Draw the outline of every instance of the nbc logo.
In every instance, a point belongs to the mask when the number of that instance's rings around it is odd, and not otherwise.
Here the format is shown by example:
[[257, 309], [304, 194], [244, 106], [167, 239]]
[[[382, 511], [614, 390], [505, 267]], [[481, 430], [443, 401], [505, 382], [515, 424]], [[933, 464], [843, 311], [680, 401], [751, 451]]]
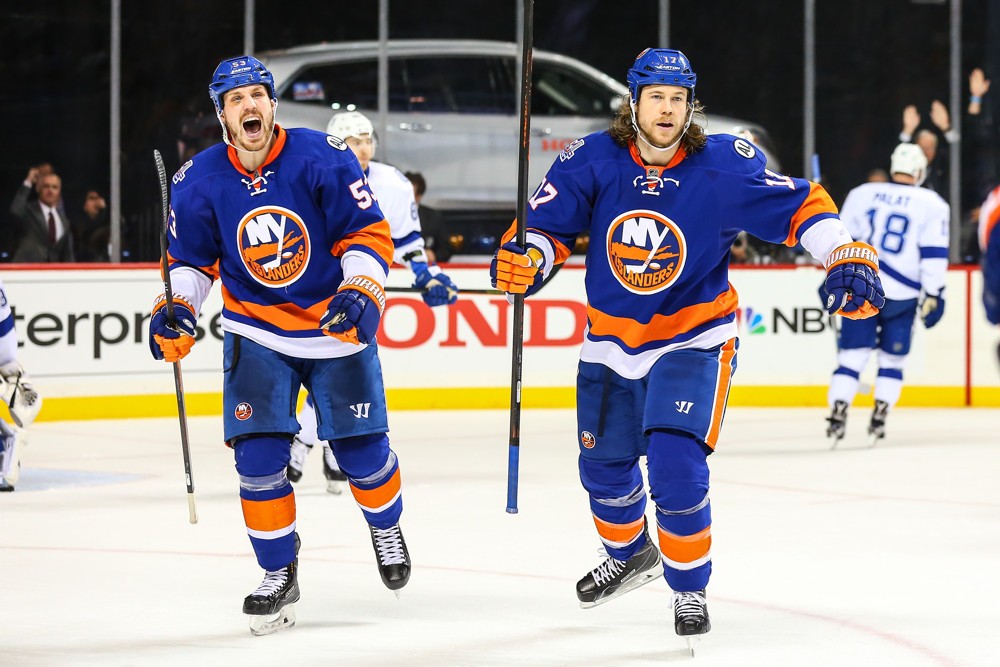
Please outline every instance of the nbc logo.
[[739, 328], [747, 334], [764, 334], [766, 331], [763, 321], [763, 315], [755, 311], [748, 306], [745, 310], [741, 308], [737, 308], [737, 319]]

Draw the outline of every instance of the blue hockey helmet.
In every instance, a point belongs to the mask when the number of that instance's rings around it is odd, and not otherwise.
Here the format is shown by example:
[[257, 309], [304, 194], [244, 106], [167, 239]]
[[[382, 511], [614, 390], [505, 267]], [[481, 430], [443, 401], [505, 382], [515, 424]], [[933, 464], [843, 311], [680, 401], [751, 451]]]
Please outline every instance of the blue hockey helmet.
[[209, 93], [215, 105], [217, 114], [222, 114], [222, 98], [226, 92], [239, 87], [257, 84], [263, 85], [269, 90], [271, 99], [276, 100], [273, 76], [260, 61], [252, 56], [246, 55], [225, 60], [220, 63], [214, 73], [209, 88]]
[[697, 76], [691, 67], [688, 59], [681, 51], [669, 49], [659, 49], [647, 48], [638, 55], [632, 67], [627, 72], [627, 82], [631, 98], [633, 102], [637, 100], [642, 87], [649, 85], [672, 85], [686, 88], [690, 91], [688, 102], [693, 103]]

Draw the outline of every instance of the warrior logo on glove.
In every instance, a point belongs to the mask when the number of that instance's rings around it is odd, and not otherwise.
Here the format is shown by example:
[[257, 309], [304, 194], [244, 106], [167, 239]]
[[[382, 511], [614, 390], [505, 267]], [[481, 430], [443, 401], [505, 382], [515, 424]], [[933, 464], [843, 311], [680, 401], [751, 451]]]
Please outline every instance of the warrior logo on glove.
[[836, 248], [827, 260], [827, 278], [824, 286], [828, 296], [825, 303], [827, 312], [831, 314], [838, 314], [850, 319], [865, 319], [878, 313], [885, 304], [885, 295], [878, 273], [878, 259], [876, 251], [868, 243], [854, 242]]

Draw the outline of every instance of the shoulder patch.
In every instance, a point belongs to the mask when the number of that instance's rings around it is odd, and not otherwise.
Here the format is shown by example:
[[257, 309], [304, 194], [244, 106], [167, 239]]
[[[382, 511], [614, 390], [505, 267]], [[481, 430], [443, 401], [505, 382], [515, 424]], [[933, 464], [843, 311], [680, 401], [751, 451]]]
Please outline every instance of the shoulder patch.
[[576, 139], [565, 147], [559, 154], [559, 161], [564, 162], [572, 158], [577, 150], [583, 147], [584, 143], [585, 143], [583, 139]]
[[331, 135], [327, 135], [326, 138], [327, 143], [333, 148], [340, 151], [346, 151], [348, 148], [347, 144], [339, 138]]
[[185, 179], [186, 172], [189, 168], [193, 166], [193, 160], [189, 160], [184, 163], [174, 175], [171, 180], [175, 186]]
[[751, 159], [756, 156], [757, 149], [749, 142], [741, 138], [736, 138], [733, 143], [733, 147], [737, 154], [747, 159]]

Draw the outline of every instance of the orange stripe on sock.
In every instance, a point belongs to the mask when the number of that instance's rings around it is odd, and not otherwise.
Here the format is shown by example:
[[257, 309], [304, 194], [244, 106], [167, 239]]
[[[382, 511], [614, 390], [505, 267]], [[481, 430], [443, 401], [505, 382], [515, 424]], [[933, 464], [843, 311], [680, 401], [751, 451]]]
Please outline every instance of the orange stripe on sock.
[[358, 504], [365, 508], [373, 510], [380, 508], [387, 504], [399, 493], [401, 486], [401, 480], [400, 471], [398, 467], [394, 474], [384, 483], [378, 487], [371, 489], [363, 489], [356, 487], [352, 482], [350, 488]]
[[595, 524], [600, 535], [606, 541], [618, 543], [628, 543], [634, 540], [642, 531], [644, 527], [644, 518], [641, 517], [635, 521], [627, 524], [615, 524], [604, 521], [594, 515]]
[[266, 532], [288, 527], [296, 521], [296, 510], [294, 492], [280, 498], [261, 501], [241, 499], [242, 508], [247, 527], [255, 531]]
[[679, 563], [691, 563], [708, 555], [711, 545], [711, 526], [691, 536], [677, 536], [658, 526], [658, 532], [660, 549], [664, 556], [672, 561]]

